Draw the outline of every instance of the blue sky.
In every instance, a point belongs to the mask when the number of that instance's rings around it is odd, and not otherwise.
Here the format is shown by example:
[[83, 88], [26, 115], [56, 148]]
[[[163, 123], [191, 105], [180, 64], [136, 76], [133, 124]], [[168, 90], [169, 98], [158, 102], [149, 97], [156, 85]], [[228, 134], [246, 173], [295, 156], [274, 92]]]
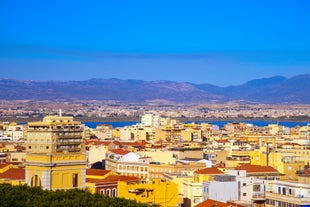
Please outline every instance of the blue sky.
[[295, 75], [309, 73], [310, 69], [310, 1], [304, 0], [287, 1], [283, 0], [254, 0], [250, 1], [242, 0], [165, 1], [158, 0], [154, 1], [86, 1], [30, 0], [24, 1], [0, 0], [0, 78], [7, 78], [37, 80], [84, 80], [92, 78], [107, 78], [184, 81], [198, 83], [208, 83], [221, 86], [241, 84], [249, 80], [277, 75], [291, 77]]

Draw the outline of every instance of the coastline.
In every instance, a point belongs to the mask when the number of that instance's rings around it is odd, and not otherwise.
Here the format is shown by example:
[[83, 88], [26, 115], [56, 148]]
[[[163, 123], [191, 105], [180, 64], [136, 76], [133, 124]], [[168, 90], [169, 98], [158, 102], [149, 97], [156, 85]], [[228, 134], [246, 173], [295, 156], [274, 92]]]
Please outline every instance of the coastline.
[[[310, 122], [310, 118], [308, 117], [287, 117], [271, 118], [267, 117], [261, 118], [242, 117], [234, 118], [236, 117], [222, 118], [217, 118], [195, 117], [191, 117], [175, 118], [171, 117], [172, 119], [176, 119], [180, 121], [180, 122], [199, 121], [230, 121], [234, 122], [255, 121], [261, 120], [263, 121], [288, 122]], [[142, 119], [139, 117], [74, 117], [74, 120], [82, 122], [138, 122]], [[0, 117], [0, 122], [27, 122], [40, 121], [44, 118], [40, 116], [41, 117], [20, 118], [22, 117]]]

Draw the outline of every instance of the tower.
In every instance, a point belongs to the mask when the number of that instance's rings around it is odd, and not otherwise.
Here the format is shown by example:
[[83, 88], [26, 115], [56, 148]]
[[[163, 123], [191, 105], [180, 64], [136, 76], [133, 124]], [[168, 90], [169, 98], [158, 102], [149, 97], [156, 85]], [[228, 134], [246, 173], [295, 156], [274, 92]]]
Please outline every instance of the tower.
[[64, 116], [58, 115], [60, 116], [47, 116], [40, 122], [29, 122], [27, 132], [26, 157], [26, 173], [25, 177], [27, 185], [32, 186], [39, 186], [44, 189], [51, 190], [62, 189], [81, 188], [85, 188], [86, 170], [86, 157], [84, 145], [82, 139], [82, 134], [83, 130], [81, 122], [74, 121], [72, 117]]

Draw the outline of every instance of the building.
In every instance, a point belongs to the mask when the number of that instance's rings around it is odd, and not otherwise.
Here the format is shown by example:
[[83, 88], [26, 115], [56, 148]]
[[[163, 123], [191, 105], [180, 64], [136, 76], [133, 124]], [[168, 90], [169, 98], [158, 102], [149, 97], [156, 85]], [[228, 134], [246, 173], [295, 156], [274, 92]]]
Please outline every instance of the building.
[[192, 207], [202, 202], [203, 200], [203, 183], [204, 181], [213, 180], [216, 175], [220, 175], [224, 173], [223, 172], [216, 168], [204, 168], [194, 172], [194, 179], [192, 180], [184, 180], [183, 185], [184, 186], [183, 193], [184, 200], [183, 203], [184, 207]]
[[25, 177], [27, 185], [32, 186], [39, 186], [44, 189], [51, 190], [62, 189], [81, 188], [85, 188], [86, 164], [86, 154], [82, 139], [82, 134], [83, 130], [80, 122], [73, 121], [73, 117], [68, 117], [59, 115], [61, 116], [47, 116], [40, 122], [28, 122], [26, 149], [26, 177]]
[[134, 182], [130, 182], [120, 181], [118, 183], [118, 197], [123, 197], [123, 198], [136, 200], [137, 202], [146, 203], [154, 205], [165, 206], [170, 207], [178, 205], [178, 189], [176, 184], [172, 182], [160, 179], [152, 179], [150, 180], [142, 181], [138, 183]]
[[207, 181], [214, 180], [214, 179], [217, 175], [221, 175], [224, 174], [222, 171], [215, 167], [209, 167], [211, 168], [206, 168], [195, 171], [194, 176], [194, 181], [197, 182], [202, 182]]
[[146, 178], [148, 177], [149, 167], [149, 163], [152, 159], [148, 157], [140, 157], [140, 155], [136, 153], [132, 152], [120, 148], [118, 149], [111, 150], [107, 153], [106, 160], [106, 169], [109, 170], [115, 171], [121, 175], [131, 176], [135, 176], [139, 178]]
[[274, 168], [270, 166], [264, 166], [248, 164], [244, 164], [235, 168], [235, 170], [245, 170], [246, 172], [246, 176], [249, 177], [251, 176], [257, 178], [267, 180], [277, 180], [281, 177], [279, 176], [284, 176], [279, 171]]
[[3, 163], [5, 164], [0, 164], [0, 183], [8, 183], [12, 185], [21, 185], [25, 184], [25, 169], [21, 168], [19, 168], [11, 163]]
[[266, 202], [268, 205], [275, 206], [284, 206], [305, 207], [309, 207], [310, 205], [310, 186], [309, 184], [305, 184], [293, 182], [291, 182], [276, 180], [277, 181], [270, 182], [268, 190], [266, 194]]
[[[204, 200], [213, 199], [223, 202], [232, 201], [238, 201], [238, 202], [250, 205], [254, 207], [261, 207], [265, 206], [265, 193], [267, 186], [267, 182], [263, 180], [252, 177], [246, 177], [246, 170], [229, 170], [228, 174], [224, 175], [220, 175], [216, 176], [215, 180], [209, 181], [203, 183], [203, 196]], [[225, 191], [222, 190], [225, 189]]]
[[284, 175], [279, 179], [286, 180], [298, 180], [298, 175], [295, 173], [304, 169], [304, 162], [299, 160], [297, 156], [293, 153], [285, 152], [273, 151], [269, 154], [268, 158], [269, 162], [269, 166], [271, 166], [276, 169], [281, 173]]
[[90, 192], [99, 194], [111, 197], [116, 197], [118, 193], [118, 181], [135, 182], [139, 182], [139, 178], [131, 176], [125, 176], [119, 175], [113, 171], [105, 170], [91, 169], [87, 169], [86, 172], [86, 185]]
[[189, 174], [193, 174], [193, 172], [199, 169], [205, 168], [206, 164], [202, 162], [190, 162], [178, 161], [174, 164], [168, 164], [157, 162], [150, 162], [149, 167], [149, 177], [152, 178], [162, 178], [164, 177], [164, 173], [176, 173]]

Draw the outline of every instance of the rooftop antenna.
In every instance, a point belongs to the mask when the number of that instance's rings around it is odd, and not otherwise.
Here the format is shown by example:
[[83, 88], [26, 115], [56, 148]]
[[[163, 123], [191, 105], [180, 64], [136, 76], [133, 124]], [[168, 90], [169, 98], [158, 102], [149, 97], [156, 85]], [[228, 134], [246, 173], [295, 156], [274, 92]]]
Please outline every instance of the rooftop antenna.
[[59, 117], [62, 117], [62, 109], [59, 109]]

